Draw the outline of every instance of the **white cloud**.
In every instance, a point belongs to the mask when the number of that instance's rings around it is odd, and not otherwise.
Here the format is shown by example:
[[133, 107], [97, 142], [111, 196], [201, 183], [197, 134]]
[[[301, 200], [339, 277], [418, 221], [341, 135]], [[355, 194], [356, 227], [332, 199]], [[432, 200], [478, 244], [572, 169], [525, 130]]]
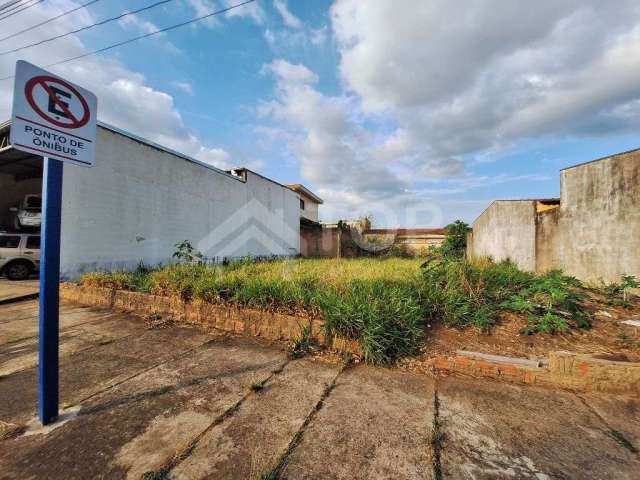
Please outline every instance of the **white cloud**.
[[[229, 11], [224, 16], [230, 17], [249, 18], [258, 24], [263, 24], [266, 16], [264, 11], [259, 2], [254, 2]], [[238, 0], [225, 0], [225, 7], [229, 7], [239, 4]]]
[[[129, 15], [118, 20], [119, 26], [124, 29], [136, 30], [138, 33], [147, 34], [157, 32], [160, 28], [153, 23], [147, 20], [141, 18], [137, 15]], [[166, 48], [173, 53], [180, 53], [180, 51], [173, 43], [166, 39], [165, 33], [158, 33], [151, 38], [160, 43]]]
[[271, 63], [263, 67], [263, 72], [273, 72], [281, 85], [300, 84], [310, 84], [318, 82], [318, 76], [303, 65], [292, 64], [282, 59], [276, 59]]
[[132, 27], [143, 33], [150, 33], [158, 30], [157, 26], [151, 22], [140, 18], [138, 15], [128, 15], [117, 21], [119, 25], [124, 28], [130, 28]]
[[[186, 0], [187, 5], [192, 9], [197, 17], [205, 16], [211, 13], [217, 9], [215, 4], [207, 0]], [[197, 28], [199, 25], [203, 25], [207, 27], [212, 28], [219, 26], [221, 23], [217, 16], [212, 16], [193, 24], [193, 28]]]
[[315, 28], [306, 24], [299, 18], [293, 14], [288, 8], [286, 0], [274, 0], [274, 7], [281, 17], [285, 26], [286, 27], [275, 30], [271, 29], [266, 29], [263, 36], [271, 48], [277, 54], [281, 55], [285, 52], [294, 52], [299, 53], [300, 49], [304, 49], [311, 48], [315, 49], [322, 46], [327, 42], [329, 27], [325, 25]]
[[326, 41], [328, 36], [327, 32], [328, 30], [327, 26], [325, 26], [315, 29], [311, 29], [310, 36], [309, 34], [310, 41], [313, 45], [318, 46], [323, 45]]
[[[524, 12], [518, 2], [495, 3], [491, 0], [476, 0], [465, 4], [464, 10], [452, 8], [446, 0], [391, 2], [363, 2], [356, 0], [337, 0], [331, 10], [332, 24], [341, 55], [340, 73], [348, 89], [360, 98], [365, 111], [387, 116], [398, 122], [403, 133], [402, 152], [413, 152], [416, 161], [431, 163], [425, 174], [439, 164], [444, 172], [460, 171], [465, 156], [481, 154], [489, 149], [500, 149], [522, 139], [551, 134], [582, 134], [600, 132], [628, 131], [636, 121], [631, 114], [637, 112], [640, 76], [640, 3], [630, 0], [611, 2], [564, 0], [538, 1]], [[397, 142], [386, 149], [398, 148]]]
[[271, 30], [267, 28], [264, 33], [264, 37], [267, 42], [272, 48], [275, 46], [276, 40], [276, 34]]
[[321, 44], [312, 43], [312, 38], [307, 30], [293, 30], [285, 29], [277, 30], [265, 29], [264, 37], [272, 50], [277, 54], [281, 54], [284, 52], [295, 52], [297, 53], [311, 45], [315, 47]]
[[[186, 4], [192, 9], [197, 17], [208, 15], [223, 8], [231, 7], [240, 3], [238, 0], [224, 0], [218, 3], [211, 0], [185, 0]], [[266, 17], [265, 13], [259, 2], [255, 2], [227, 11], [223, 16], [227, 18], [247, 18], [258, 24], [263, 24]], [[193, 24], [193, 28], [197, 28], [200, 24], [210, 28], [215, 28], [222, 25], [219, 16], [212, 16]]]
[[173, 80], [172, 85], [183, 92], [189, 95], [193, 95], [193, 87], [191, 83], [184, 81], [174, 81]]
[[290, 11], [285, 0], [274, 0], [274, 6], [275, 8], [282, 18], [283, 21], [287, 27], [295, 29], [301, 29], [303, 26], [303, 22]]
[[[377, 146], [373, 134], [354, 120], [353, 112], [358, 108], [349, 97], [333, 97], [324, 95], [316, 89], [315, 84], [319, 81], [318, 76], [303, 65], [294, 65], [280, 58], [264, 67], [263, 71], [273, 74], [277, 83], [275, 99], [260, 106], [259, 113], [264, 117], [268, 117], [288, 128], [288, 135], [280, 135], [299, 162], [302, 177], [316, 186], [326, 198], [328, 209], [341, 207], [341, 211], [357, 204], [370, 206], [381, 202], [397, 200], [405, 194], [411, 184], [397, 171], [399, 164], [385, 164], [376, 161]], [[266, 128], [264, 133], [270, 137], [275, 130]]]
[[[98, 98], [99, 119], [201, 160], [225, 168], [230, 162], [229, 154], [223, 150], [207, 146], [186, 127], [171, 95], [148, 85], [143, 75], [129, 70], [117, 61], [101, 56], [91, 56], [86, 58], [51, 68], [52, 71], [94, 92]], [[56, 56], [52, 57], [50, 51], [44, 48], [34, 48], [25, 59], [37, 65], [45, 65], [60, 58], [71, 57], [85, 53], [86, 49], [77, 37], [68, 37], [57, 42]], [[16, 31], [43, 20], [77, 5], [68, 1], [32, 8], [28, 17], [18, 16], [12, 26]], [[86, 24], [95, 21], [85, 10], [81, 18], [71, 15], [51, 24], [46, 30], [47, 35], [65, 32], [78, 22], [79, 18]], [[8, 119], [10, 115], [13, 81], [0, 81], [0, 119]], [[0, 57], [0, 71], [7, 74], [13, 74], [16, 57]], [[43, 36], [40, 28], [20, 37], [25, 43]]]

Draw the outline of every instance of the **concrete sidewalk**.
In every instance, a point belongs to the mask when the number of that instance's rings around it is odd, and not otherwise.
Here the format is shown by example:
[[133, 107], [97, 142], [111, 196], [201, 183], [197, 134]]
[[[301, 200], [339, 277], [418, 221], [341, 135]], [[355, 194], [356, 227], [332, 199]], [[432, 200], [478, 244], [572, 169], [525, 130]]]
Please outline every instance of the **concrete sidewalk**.
[[0, 305], [12, 302], [27, 297], [36, 297], [39, 291], [39, 280], [37, 279], [18, 281], [12, 281], [0, 276]]
[[280, 347], [253, 340], [217, 336], [185, 327], [151, 328], [141, 318], [63, 303], [61, 318], [61, 398], [74, 418], [52, 430], [38, 430], [36, 421], [36, 379], [37, 301], [0, 306], [0, 421], [27, 429], [25, 433], [0, 440], [0, 479], [31, 478], [65, 479], [116, 478], [235, 479], [287, 478], [294, 479], [573, 478], [636, 479], [640, 470], [640, 403], [639, 399], [596, 395], [580, 396], [565, 392], [454, 377], [438, 378], [361, 365], [349, 367], [312, 357], [290, 361]]

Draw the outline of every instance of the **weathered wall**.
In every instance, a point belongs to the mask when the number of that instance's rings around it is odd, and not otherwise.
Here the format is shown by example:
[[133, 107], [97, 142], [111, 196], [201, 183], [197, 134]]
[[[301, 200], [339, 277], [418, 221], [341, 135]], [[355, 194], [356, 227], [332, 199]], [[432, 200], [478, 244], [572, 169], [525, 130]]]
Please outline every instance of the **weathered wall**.
[[559, 242], [559, 217], [560, 210], [557, 208], [543, 211], [536, 214], [536, 242], [535, 246], [536, 260], [536, 271], [541, 273], [558, 268], [562, 268], [560, 260], [558, 257]]
[[583, 280], [597, 282], [601, 280], [608, 282], [619, 281], [622, 274], [629, 274], [640, 277], [640, 151], [634, 151], [566, 169], [561, 172], [561, 197], [558, 256], [565, 271]]
[[334, 258], [338, 256], [339, 250], [339, 243], [341, 239], [340, 231], [336, 228], [329, 228], [317, 226], [309, 227], [301, 226], [301, 233], [300, 248], [301, 254], [305, 257], [325, 257]]
[[430, 229], [404, 229], [392, 230], [375, 229], [363, 232], [363, 237], [365, 241], [375, 243], [373, 244], [387, 245], [391, 244], [396, 249], [402, 250], [407, 254], [417, 256], [426, 255], [431, 248], [440, 246], [446, 237], [444, 230], [440, 233], [426, 231]]
[[566, 273], [588, 282], [619, 282], [623, 274], [640, 276], [640, 149], [561, 170], [561, 199], [559, 208], [548, 202], [540, 201], [536, 212], [536, 201], [496, 201], [473, 223], [473, 234], [469, 236], [467, 254], [471, 257], [490, 256], [497, 260], [510, 257], [522, 268], [542, 273], [554, 268], [560, 268]]
[[532, 200], [522, 200], [504, 201], [500, 200], [492, 203], [476, 220], [473, 224], [473, 233], [467, 252], [468, 257], [491, 257], [496, 261], [511, 259], [523, 270], [534, 271], [536, 267], [535, 254], [536, 230], [535, 222], [536, 202]]
[[86, 270], [131, 268], [141, 261], [150, 264], [169, 261], [177, 242], [187, 239], [208, 257], [233, 257], [245, 255], [293, 255], [299, 252], [299, 201], [296, 193], [263, 177], [247, 172], [246, 182], [217, 170], [200, 165], [104, 128], [98, 128], [96, 164], [93, 168], [68, 167], [64, 169], [61, 269], [64, 277], [71, 278]]

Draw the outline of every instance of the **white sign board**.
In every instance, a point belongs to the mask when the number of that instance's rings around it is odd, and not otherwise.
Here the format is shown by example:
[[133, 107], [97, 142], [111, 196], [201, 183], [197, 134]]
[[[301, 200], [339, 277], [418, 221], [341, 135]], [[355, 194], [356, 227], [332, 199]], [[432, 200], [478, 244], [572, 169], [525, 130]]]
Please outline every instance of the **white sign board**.
[[66, 162], [89, 167], [94, 164], [96, 133], [97, 99], [94, 94], [63, 79], [24, 61], [18, 61], [16, 65], [12, 120], [10, 132], [10, 141], [14, 148], [24, 151]]

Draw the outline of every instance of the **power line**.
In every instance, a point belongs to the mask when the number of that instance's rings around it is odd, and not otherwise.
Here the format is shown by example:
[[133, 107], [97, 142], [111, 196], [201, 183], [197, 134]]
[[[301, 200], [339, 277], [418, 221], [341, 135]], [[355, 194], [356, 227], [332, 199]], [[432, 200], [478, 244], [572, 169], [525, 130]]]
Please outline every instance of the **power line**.
[[0, 11], [2, 11], [7, 9], [15, 5], [15, 4], [23, 2], [25, 0], [10, 0], [12, 1], [7, 2], [2, 5], [0, 5]]
[[[199, 21], [208, 18], [225, 13], [248, 4], [255, 2], [257, 0], [246, 0], [244, 2], [234, 5], [176, 24], [160, 29], [110, 45], [106, 47], [62, 60], [57, 62], [46, 65], [42, 68], [47, 68], [59, 65], [73, 61], [110, 50], [133, 42], [139, 40], [182, 27]], [[10, 76], [0, 78], [0, 81], [8, 80], [14, 78], [15, 74]]]
[[57, 19], [81, 9], [87, 7], [92, 4], [97, 2], [101, 0], [92, 0], [88, 2], [58, 15], [50, 18], [37, 24], [19, 31], [7, 36], [0, 38], [0, 42], [12, 38], [29, 31], [51, 22]]
[[[31, 2], [35, 2], [28, 5], [25, 3], [16, 7], [12, 8], [11, 11], [13, 13], [8, 13], [10, 11], [0, 12], [1, 14], [7, 13], [6, 15], [0, 17], [0, 21], [1, 21], [12, 16], [17, 14], [38, 4], [43, 2], [45, 0], [28, 0], [27, 3]], [[15, 9], [19, 7], [21, 7], [22, 6], [23, 7], [17, 10]]]
[[18, 0], [13, 2], [5, 3], [0, 9], [0, 13], [4, 14], [17, 9], [34, 0]]
[[77, 29], [42, 40], [13, 49], [0, 52], [0, 56], [2, 56], [20, 51], [59, 39], [74, 34], [90, 29], [97, 26], [101, 26], [114, 21], [119, 20], [125, 17], [139, 13], [173, 1], [175, 0], [162, 0], [155, 3], [138, 9], [133, 11], [128, 11], [124, 12], [119, 15], [112, 17], [106, 19]]

